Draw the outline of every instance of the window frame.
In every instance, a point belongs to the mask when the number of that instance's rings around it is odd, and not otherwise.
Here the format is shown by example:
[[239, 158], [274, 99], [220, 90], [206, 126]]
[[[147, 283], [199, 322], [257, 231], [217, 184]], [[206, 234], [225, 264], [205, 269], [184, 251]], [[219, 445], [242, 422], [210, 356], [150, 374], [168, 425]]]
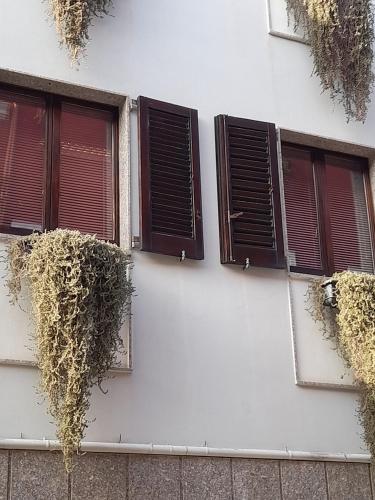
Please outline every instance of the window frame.
[[[301, 150], [310, 154], [311, 162], [313, 170], [314, 186], [315, 191], [319, 240], [322, 268], [319, 270], [298, 266], [290, 266], [288, 258], [288, 264], [290, 272], [294, 273], [323, 276], [332, 276], [335, 272], [334, 267], [333, 248], [331, 235], [330, 218], [327, 206], [327, 190], [325, 180], [325, 156], [329, 155], [349, 160], [356, 164], [355, 168], [362, 173], [369, 228], [369, 232], [371, 247], [372, 260], [375, 274], [375, 222], [374, 203], [370, 179], [370, 167], [368, 158], [348, 154], [331, 150], [323, 149], [282, 140], [281, 143], [281, 159], [284, 160], [283, 151], [283, 147], [288, 147]], [[285, 219], [286, 237], [288, 234], [288, 226], [285, 207]], [[286, 239], [286, 247], [289, 251], [288, 241], [288, 236]], [[285, 191], [284, 194], [284, 203], [285, 201]]]
[[[113, 205], [112, 215], [113, 225], [113, 237], [109, 241], [116, 244], [120, 244], [120, 236], [119, 207], [120, 203], [119, 188], [119, 111], [118, 107], [48, 92], [41, 90], [30, 89], [22, 86], [0, 83], [0, 90], [27, 97], [42, 98], [45, 102], [46, 108], [45, 124], [46, 128], [45, 137], [46, 142], [44, 163], [43, 196], [43, 214], [42, 227], [44, 232], [59, 228], [57, 224], [59, 192], [58, 188], [59, 156], [59, 143], [60, 137], [59, 133], [61, 105], [64, 103], [76, 106], [109, 112], [112, 116], [112, 151], [112, 167], [113, 185], [112, 189]], [[0, 234], [24, 236], [39, 231], [0, 225]]]

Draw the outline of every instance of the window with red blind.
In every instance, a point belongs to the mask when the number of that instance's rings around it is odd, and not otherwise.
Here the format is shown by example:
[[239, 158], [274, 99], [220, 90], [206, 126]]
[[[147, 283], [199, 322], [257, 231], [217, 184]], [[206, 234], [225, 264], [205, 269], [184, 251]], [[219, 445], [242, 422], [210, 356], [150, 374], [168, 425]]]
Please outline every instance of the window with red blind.
[[21, 234], [57, 228], [76, 229], [84, 233], [95, 234], [103, 240], [118, 241], [117, 218], [117, 110], [108, 107], [75, 101], [52, 95], [33, 93], [20, 89], [0, 88], [0, 232]]
[[291, 270], [304, 273], [331, 275], [335, 272], [347, 270], [374, 273], [372, 214], [372, 202], [369, 193], [368, 165], [366, 159], [353, 157], [284, 143], [282, 149], [283, 165], [284, 189], [288, 242], [288, 257]]

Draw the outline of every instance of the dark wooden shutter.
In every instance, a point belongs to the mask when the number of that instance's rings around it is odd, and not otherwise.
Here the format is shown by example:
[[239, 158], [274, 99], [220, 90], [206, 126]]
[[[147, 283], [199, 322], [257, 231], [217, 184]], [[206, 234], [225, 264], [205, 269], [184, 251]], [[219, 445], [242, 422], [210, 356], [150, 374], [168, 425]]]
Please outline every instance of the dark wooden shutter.
[[141, 250], [194, 259], [203, 259], [203, 242], [201, 204], [198, 132], [198, 115], [196, 110], [166, 103], [139, 96], [138, 104], [139, 124], [140, 171], [140, 224]]
[[75, 229], [85, 233], [96, 234], [98, 238], [113, 241], [117, 240], [116, 202], [117, 198], [117, 174], [116, 143], [114, 131], [115, 117], [115, 111], [100, 109], [62, 102], [60, 106], [56, 104], [55, 119], [55, 130], [58, 136], [55, 144], [56, 152], [53, 168], [54, 189], [52, 195], [53, 202], [52, 227]]
[[221, 115], [215, 118], [216, 132], [219, 210], [221, 254], [221, 262], [234, 264], [266, 267], [281, 268], [285, 266], [277, 157], [276, 131], [273, 124]]

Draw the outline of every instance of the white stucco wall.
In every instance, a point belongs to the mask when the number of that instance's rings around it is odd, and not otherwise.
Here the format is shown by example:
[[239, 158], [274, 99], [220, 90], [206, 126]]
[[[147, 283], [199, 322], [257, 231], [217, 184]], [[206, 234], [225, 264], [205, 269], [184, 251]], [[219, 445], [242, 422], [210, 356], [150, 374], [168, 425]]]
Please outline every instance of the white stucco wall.
[[[355, 413], [355, 394], [338, 390], [308, 389], [295, 385], [287, 273], [283, 271], [253, 269], [248, 272], [220, 264], [213, 117], [220, 113], [275, 122], [277, 126], [371, 146], [374, 142], [375, 108], [371, 107], [366, 124], [347, 124], [343, 111], [321, 93], [318, 80], [310, 77], [312, 69], [308, 46], [268, 35], [266, 0], [114, 0], [113, 16], [101, 20], [91, 31], [93, 39], [79, 71], [71, 67], [64, 51], [60, 50], [52, 24], [47, 20], [46, 4], [39, 0], [0, 0], [0, 67], [104, 89], [136, 97], [143, 95], [199, 109], [200, 145], [205, 248], [205, 261], [179, 263], [177, 259], [134, 251], [134, 280], [137, 291], [132, 312], [134, 373], [119, 376], [108, 382], [109, 395], [94, 393], [91, 413], [96, 419], [88, 429], [87, 440], [118, 441], [120, 434], [126, 442], [242, 448], [251, 448], [360, 453], [364, 451]], [[30, 368], [0, 367], [0, 437], [54, 437], [53, 426], [35, 394], [38, 372]], [[132, 206], [133, 234], [138, 235], [136, 121], [132, 116]], [[316, 366], [325, 361], [317, 357]]]

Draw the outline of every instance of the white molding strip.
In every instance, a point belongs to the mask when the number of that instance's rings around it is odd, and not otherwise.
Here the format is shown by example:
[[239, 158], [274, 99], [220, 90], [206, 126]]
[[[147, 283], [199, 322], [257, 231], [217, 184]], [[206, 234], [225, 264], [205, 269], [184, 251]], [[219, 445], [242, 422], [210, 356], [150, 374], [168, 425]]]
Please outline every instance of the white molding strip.
[[[335, 453], [313, 452], [282, 450], [239, 449], [166, 445], [93, 442], [81, 442], [80, 452], [114, 453], [135, 454], [166, 455], [191, 456], [247, 458], [260, 459], [295, 460], [325, 461], [336, 462], [352, 462], [371, 463], [371, 458], [369, 454], [357, 454]], [[0, 439], [0, 449], [29, 450], [44, 450], [55, 451], [61, 449], [58, 440], [36, 439]]]
[[[37, 362], [30, 360], [22, 360], [14, 359], [0, 358], [0, 366], [23, 367], [29, 368], [38, 369]], [[114, 366], [109, 369], [108, 373], [116, 374], [127, 373], [132, 373], [133, 371], [132, 365], [129, 367], [122, 364], [118, 366]]]

